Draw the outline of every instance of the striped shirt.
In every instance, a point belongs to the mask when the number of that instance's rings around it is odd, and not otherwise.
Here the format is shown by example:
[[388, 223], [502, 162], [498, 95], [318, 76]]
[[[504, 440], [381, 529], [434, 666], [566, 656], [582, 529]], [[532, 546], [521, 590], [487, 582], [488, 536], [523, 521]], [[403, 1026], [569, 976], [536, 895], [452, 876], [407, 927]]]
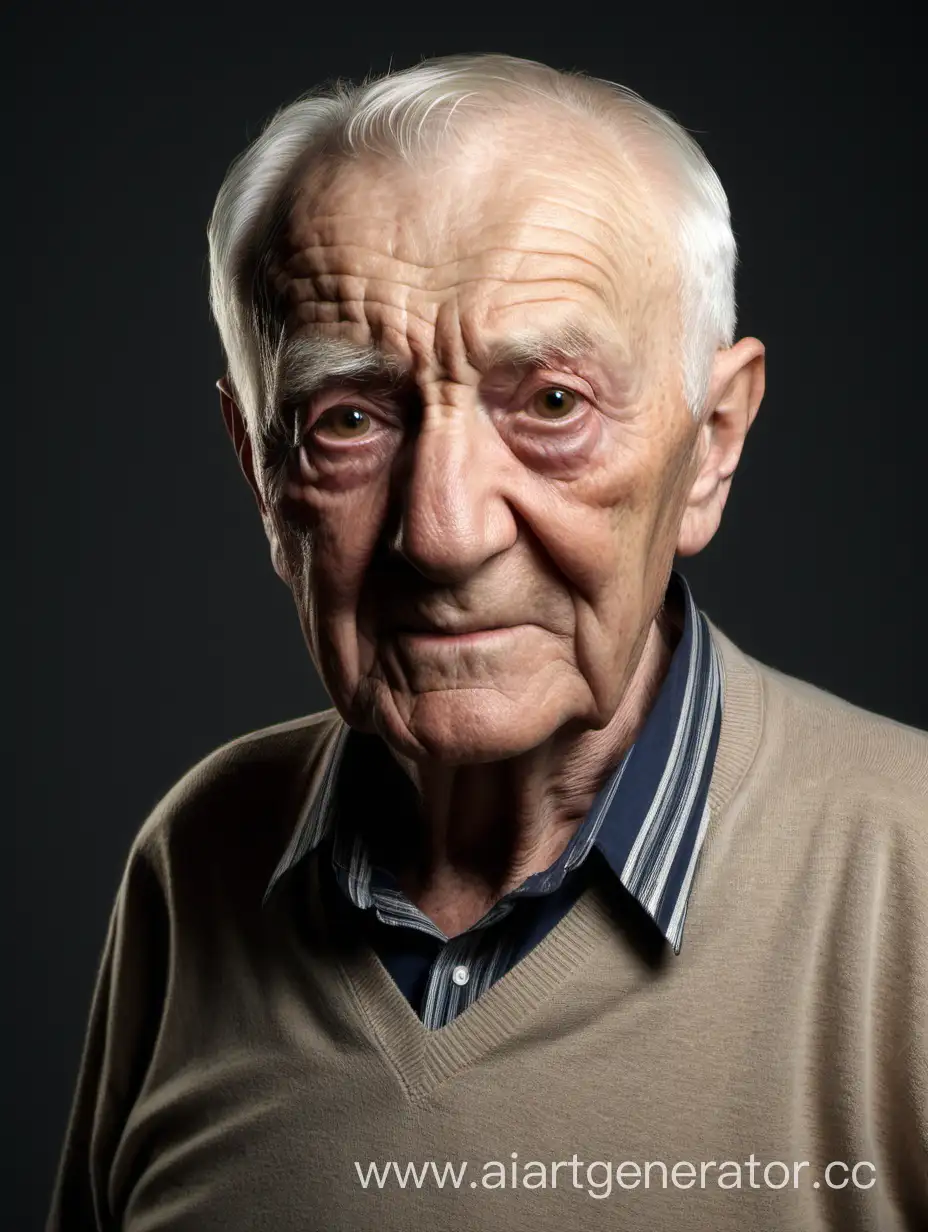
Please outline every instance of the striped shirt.
[[[321, 789], [310, 803], [267, 887], [266, 902], [280, 879], [319, 847], [331, 874], [323, 880], [332, 910], [362, 916], [368, 937], [376, 952], [426, 1026], [435, 1029], [453, 1020], [536, 945], [567, 912], [593, 877], [611, 880], [619, 896], [631, 896], [678, 955], [694, 871], [708, 823], [708, 791], [720, 729], [722, 697], [720, 656], [683, 575], [673, 572], [665, 599], [682, 613], [683, 630], [662, 685], [637, 738], [603, 784], [585, 818], [558, 859], [503, 896], [472, 926], [450, 940], [400, 889], [389, 871], [372, 863], [360, 832], [349, 823], [358, 808], [381, 808], [388, 798], [391, 812], [415, 805], [400, 781], [406, 778], [377, 738], [342, 729], [323, 774]], [[385, 793], [379, 767], [389, 776], [392, 767], [397, 793]]]

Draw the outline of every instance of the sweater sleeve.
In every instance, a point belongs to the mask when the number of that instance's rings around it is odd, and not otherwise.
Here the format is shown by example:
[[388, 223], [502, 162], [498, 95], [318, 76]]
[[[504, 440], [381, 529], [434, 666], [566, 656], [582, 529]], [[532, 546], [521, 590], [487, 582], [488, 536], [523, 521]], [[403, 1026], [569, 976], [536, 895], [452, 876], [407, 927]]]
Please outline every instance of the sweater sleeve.
[[73, 1102], [46, 1227], [48, 1232], [116, 1232], [121, 1222], [110, 1183], [112, 1166], [127, 1119], [144, 1080], [159, 1027], [167, 975], [168, 933], [165, 901], [155, 870], [135, 845], [117, 893], [98, 970]]

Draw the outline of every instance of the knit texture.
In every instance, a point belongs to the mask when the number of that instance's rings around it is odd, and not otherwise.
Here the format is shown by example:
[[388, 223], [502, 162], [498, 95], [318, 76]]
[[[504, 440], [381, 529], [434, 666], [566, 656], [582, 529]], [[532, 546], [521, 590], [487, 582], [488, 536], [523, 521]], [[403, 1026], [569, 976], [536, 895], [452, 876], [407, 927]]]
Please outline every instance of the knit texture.
[[[317, 858], [311, 855], [265, 907], [261, 899], [310, 795], [320, 787], [320, 752], [339, 730], [334, 710], [277, 726], [224, 746], [191, 770], [158, 806], [133, 845], [111, 920], [48, 1229], [202, 1232], [336, 1232], [637, 1230], [791, 1232], [890, 1232], [928, 1228], [928, 737], [758, 663], [711, 625], [723, 662], [724, 717], [710, 792], [710, 820], [690, 899], [681, 952], [675, 955], [639, 906], [614, 884], [594, 885], [543, 940], [460, 1017], [436, 1031], [424, 1027], [373, 952], [343, 924], [333, 929], [320, 902]], [[460, 1181], [359, 1179], [388, 1164], [465, 1168]]]

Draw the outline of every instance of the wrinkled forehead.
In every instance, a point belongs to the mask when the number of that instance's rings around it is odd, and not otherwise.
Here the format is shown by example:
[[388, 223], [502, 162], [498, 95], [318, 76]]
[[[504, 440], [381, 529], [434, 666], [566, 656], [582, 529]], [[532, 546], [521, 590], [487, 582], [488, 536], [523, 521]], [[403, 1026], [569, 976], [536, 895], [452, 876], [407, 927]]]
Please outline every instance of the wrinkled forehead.
[[411, 165], [381, 154], [324, 163], [309, 170], [298, 188], [273, 261], [274, 283], [289, 306], [289, 330], [343, 335], [358, 343], [393, 341], [400, 319], [423, 338], [450, 317], [477, 348], [483, 335], [496, 339], [505, 332], [556, 327], [561, 320], [585, 319], [594, 334], [614, 333], [631, 353], [652, 338], [675, 286], [673, 250], [665, 213], [655, 206], [655, 193], [646, 171], [604, 140], [575, 130], [524, 124], [496, 134], [480, 129], [445, 155]]

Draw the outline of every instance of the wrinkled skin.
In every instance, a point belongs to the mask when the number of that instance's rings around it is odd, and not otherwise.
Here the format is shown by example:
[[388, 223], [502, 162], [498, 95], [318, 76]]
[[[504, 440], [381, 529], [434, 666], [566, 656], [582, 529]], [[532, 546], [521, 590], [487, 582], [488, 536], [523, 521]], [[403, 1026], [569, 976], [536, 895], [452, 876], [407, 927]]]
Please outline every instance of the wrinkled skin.
[[[478, 919], [500, 895], [555, 859], [583, 817], [606, 773], [634, 739], [661, 682], [679, 634], [678, 614], [660, 610], [674, 555], [701, 551], [718, 526], [742, 446], [763, 394], [763, 346], [750, 337], [716, 355], [707, 409], [698, 423], [684, 403], [671, 241], [659, 201], [660, 175], [644, 156], [630, 159], [599, 133], [535, 114], [474, 132], [456, 152], [422, 171], [373, 157], [311, 172], [298, 199], [271, 273], [290, 310], [289, 333], [372, 343], [403, 369], [398, 388], [336, 383], [309, 402], [304, 437], [273, 506], [265, 497], [259, 453], [226, 386], [222, 394], [224, 416], [261, 509], [277, 570], [293, 589], [310, 652], [334, 703], [353, 726], [381, 734], [418, 790], [417, 814], [387, 834], [373, 822], [369, 839], [418, 905], [451, 936]], [[490, 365], [490, 350], [523, 330], [548, 331], [575, 320], [601, 339], [592, 353], [543, 367]], [[409, 625], [422, 628], [507, 628], [469, 642], [447, 636], [409, 637]]]

